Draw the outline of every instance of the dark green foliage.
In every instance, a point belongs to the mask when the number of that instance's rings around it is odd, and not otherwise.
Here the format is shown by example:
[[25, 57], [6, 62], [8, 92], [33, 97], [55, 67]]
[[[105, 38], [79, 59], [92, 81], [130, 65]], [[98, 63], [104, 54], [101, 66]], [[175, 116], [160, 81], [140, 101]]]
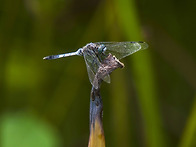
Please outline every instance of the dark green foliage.
[[[172, 147], [176, 146], [187, 147], [195, 145], [196, 115], [195, 107], [196, 75], [195, 25], [195, 13], [196, 5], [195, 1], [183, 1], [167, 0], [163, 1], [147, 0], [135, 1], [131, 0], [93, 1], [88, 0], [82, 1], [55, 0], [55, 1], [39, 0], [1, 0], [0, 9], [0, 128], [2, 147], [13, 147], [11, 143], [16, 142], [15, 147], [32, 146], [41, 147], [63, 146], [70, 147], [87, 146], [89, 133], [89, 95], [91, 87], [88, 77], [83, 57], [72, 57], [56, 60], [47, 61], [41, 60], [44, 56], [74, 51], [89, 42], [108, 41], [146, 41], [149, 45], [149, 49], [137, 53], [122, 60], [125, 64], [125, 68], [114, 71], [111, 76], [111, 84], [103, 83], [102, 88], [102, 94], [104, 109], [104, 116], [103, 120], [106, 142], [106, 146], [113, 147], [125, 146], [144, 147]], [[44, 140], [42, 145], [37, 138], [37, 133]], [[34, 145], [32, 142], [39, 143]]]

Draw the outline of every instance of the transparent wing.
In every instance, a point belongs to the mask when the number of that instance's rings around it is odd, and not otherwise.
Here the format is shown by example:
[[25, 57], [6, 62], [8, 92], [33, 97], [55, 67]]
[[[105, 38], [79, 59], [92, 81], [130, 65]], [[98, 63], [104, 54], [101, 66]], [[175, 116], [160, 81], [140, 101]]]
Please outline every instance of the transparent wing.
[[[95, 76], [98, 70], [98, 69], [101, 65], [101, 64], [95, 53], [92, 50], [88, 49], [90, 50], [85, 50], [83, 51], [83, 55], [85, 60], [88, 74], [89, 78], [89, 79], [91, 83], [94, 87], [96, 90], [98, 87], [98, 78], [97, 80]], [[105, 82], [110, 83], [110, 76], [108, 75], [104, 76], [106, 77], [101, 77]]]
[[104, 44], [106, 46], [106, 50], [105, 52], [106, 54], [111, 53], [111, 54], [116, 56], [119, 59], [121, 59], [134, 53], [140, 50], [146, 49], [148, 48], [148, 44], [144, 42], [139, 41], [137, 42], [100, 42], [94, 43], [100, 45], [100, 44]]

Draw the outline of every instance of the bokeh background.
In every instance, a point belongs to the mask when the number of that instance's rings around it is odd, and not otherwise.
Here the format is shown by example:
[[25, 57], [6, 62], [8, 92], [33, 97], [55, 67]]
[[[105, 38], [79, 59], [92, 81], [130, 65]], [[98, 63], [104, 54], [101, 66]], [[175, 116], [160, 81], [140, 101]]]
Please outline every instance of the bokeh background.
[[89, 99], [91, 87], [83, 58], [78, 56], [48, 61], [41, 60], [44, 56], [74, 51], [89, 42], [108, 41], [145, 41], [149, 44], [149, 48], [121, 60], [125, 64], [125, 68], [114, 71], [111, 76], [111, 84], [104, 83], [101, 90], [104, 106], [104, 115], [103, 119], [106, 142], [106, 146], [111, 147], [183, 147], [196, 147], [196, 68], [195, 29], [196, 23], [195, 19], [196, 1], [192, 0], [183, 1], [171, 0], [158, 1], [153, 0], [50, 0], [1, 0], [0, 7], [0, 129], [1, 147], [84, 147], [88, 145], [89, 129]]

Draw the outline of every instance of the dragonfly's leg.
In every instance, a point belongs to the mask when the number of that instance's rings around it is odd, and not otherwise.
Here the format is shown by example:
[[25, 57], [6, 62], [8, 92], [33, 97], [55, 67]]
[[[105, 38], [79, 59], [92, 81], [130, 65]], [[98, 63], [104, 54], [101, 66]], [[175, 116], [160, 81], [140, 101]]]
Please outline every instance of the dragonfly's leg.
[[106, 52], [102, 52], [102, 54], [104, 57], [105, 58], [108, 56], [104, 53]]
[[98, 58], [101, 63], [102, 61], [101, 56], [99, 55], [97, 55]]

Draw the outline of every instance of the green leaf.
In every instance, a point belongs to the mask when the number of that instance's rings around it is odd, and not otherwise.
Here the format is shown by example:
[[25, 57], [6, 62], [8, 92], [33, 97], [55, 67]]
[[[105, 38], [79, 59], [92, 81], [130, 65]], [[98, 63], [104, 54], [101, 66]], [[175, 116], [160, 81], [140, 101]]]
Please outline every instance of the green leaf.
[[59, 145], [59, 141], [57, 135], [52, 127], [48, 124], [42, 120], [30, 114], [16, 113], [18, 114], [5, 114], [1, 119], [0, 123], [0, 127], [1, 143], [2, 143], [1, 147], [58, 147]]

